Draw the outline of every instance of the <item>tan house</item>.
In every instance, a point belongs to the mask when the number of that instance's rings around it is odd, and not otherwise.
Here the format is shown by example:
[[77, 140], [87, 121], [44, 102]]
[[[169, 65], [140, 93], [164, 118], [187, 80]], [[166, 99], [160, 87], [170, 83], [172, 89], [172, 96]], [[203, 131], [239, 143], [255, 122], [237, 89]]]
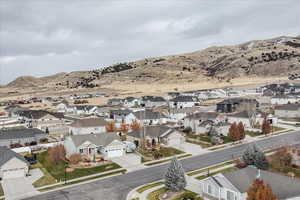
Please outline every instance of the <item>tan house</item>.
[[15, 178], [24, 177], [28, 174], [29, 170], [29, 164], [24, 157], [17, 153], [16, 153], [13, 151], [6, 147], [0, 146], [0, 178], [4, 179]]

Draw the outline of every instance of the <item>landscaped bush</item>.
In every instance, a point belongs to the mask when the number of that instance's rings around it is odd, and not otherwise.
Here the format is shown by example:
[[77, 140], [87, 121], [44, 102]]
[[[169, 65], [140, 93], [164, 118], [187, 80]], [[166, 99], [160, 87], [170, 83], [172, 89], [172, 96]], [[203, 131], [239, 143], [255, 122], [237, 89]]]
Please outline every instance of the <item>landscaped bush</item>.
[[22, 147], [24, 146], [19, 143], [13, 143], [15, 144], [10, 144], [10, 148], [17, 148]]
[[78, 164], [81, 160], [81, 155], [79, 154], [72, 154], [68, 159], [70, 164]]
[[48, 138], [43, 138], [38, 141], [41, 143], [47, 143], [48, 142]]

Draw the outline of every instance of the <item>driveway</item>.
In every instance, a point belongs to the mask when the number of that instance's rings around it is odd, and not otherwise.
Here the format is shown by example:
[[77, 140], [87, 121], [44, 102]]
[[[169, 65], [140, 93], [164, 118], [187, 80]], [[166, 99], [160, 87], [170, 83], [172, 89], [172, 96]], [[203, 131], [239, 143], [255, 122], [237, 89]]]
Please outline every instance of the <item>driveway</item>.
[[207, 149], [204, 149], [199, 145], [186, 142], [183, 142], [179, 145], [175, 145], [171, 147], [173, 147], [182, 151], [183, 151], [188, 154], [197, 155], [205, 153], [209, 152], [208, 151]]
[[30, 170], [30, 176], [26, 177], [18, 178], [6, 179], [2, 180], [2, 186], [4, 191], [5, 197], [6, 200], [16, 200], [24, 198], [28, 196], [30, 196], [35, 195], [39, 193], [33, 186], [32, 183], [34, 182], [43, 176], [43, 173], [39, 170], [41, 169], [32, 169], [34, 170]]
[[129, 171], [133, 171], [138, 169], [142, 169], [143, 167], [143, 165], [141, 163], [141, 157], [135, 153], [129, 153], [125, 155], [124, 156], [111, 158], [112, 161], [118, 164], [122, 167], [128, 170]]

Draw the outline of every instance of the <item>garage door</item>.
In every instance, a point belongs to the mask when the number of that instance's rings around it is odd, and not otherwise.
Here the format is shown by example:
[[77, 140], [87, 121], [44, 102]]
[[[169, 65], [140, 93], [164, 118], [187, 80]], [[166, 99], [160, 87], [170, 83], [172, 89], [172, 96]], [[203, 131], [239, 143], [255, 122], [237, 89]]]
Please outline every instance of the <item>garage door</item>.
[[25, 172], [24, 168], [17, 168], [15, 169], [4, 170], [3, 173], [3, 179], [14, 178], [24, 177], [25, 176]]
[[169, 140], [168, 143], [169, 146], [176, 146], [181, 144], [181, 138], [173, 138]]
[[111, 158], [114, 157], [119, 157], [123, 155], [123, 149], [115, 149], [113, 150], [108, 150], [107, 155], [107, 157]]

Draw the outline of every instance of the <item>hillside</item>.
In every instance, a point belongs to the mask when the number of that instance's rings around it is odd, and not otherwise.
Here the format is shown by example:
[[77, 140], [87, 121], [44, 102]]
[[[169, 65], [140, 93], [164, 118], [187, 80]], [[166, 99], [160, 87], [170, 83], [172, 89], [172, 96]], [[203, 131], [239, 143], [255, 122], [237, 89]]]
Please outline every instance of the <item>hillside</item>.
[[246, 78], [255, 77], [259, 78], [282, 77], [287, 77], [290, 79], [295, 79], [300, 78], [300, 36], [294, 37], [289, 37], [284, 36], [266, 40], [251, 41], [243, 44], [232, 46], [210, 47], [203, 50], [180, 55], [150, 58], [127, 63], [118, 64], [101, 69], [96, 69], [92, 71], [82, 71], [67, 73], [59, 73], [52, 76], [39, 78], [31, 77], [20, 77], [8, 84], [7, 87], [21, 88], [32, 87], [45, 87], [54, 88], [57, 90], [71, 88], [91, 88], [112, 85], [117, 82], [132, 84], [139, 84], [137, 83], [148, 84], [152, 83], [161, 84], [172, 84], [191, 83], [195, 82], [199, 83], [204, 82], [230, 82], [238, 78]]

